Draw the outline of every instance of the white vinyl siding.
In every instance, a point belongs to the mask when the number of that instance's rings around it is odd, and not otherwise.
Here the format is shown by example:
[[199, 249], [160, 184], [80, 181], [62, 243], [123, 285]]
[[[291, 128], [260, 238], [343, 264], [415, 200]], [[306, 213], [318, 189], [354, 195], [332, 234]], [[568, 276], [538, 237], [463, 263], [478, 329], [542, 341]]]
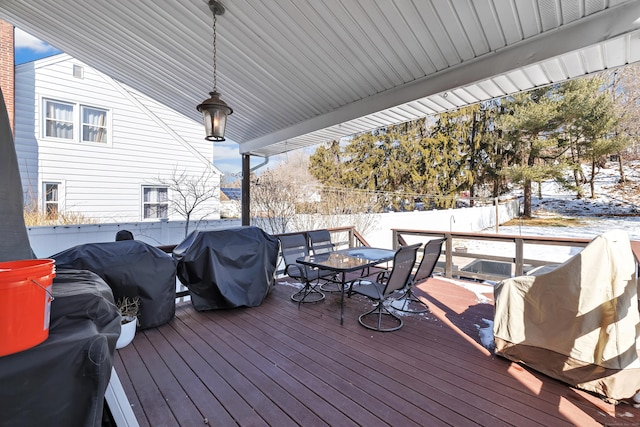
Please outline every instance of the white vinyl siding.
[[[77, 212], [100, 222], [139, 221], [143, 219], [141, 186], [158, 186], [161, 179], [168, 180], [174, 171], [185, 172], [187, 176], [200, 177], [212, 165], [214, 145], [204, 139], [203, 124], [190, 119], [126, 86], [123, 95], [120, 84], [84, 64], [84, 79], [74, 78], [73, 65], [82, 63], [64, 54], [54, 56], [16, 66], [16, 116], [15, 143], [22, 180], [25, 202], [36, 202], [42, 209], [43, 191], [42, 183], [64, 181], [62, 210]], [[43, 100], [66, 102], [75, 106], [76, 123], [73, 141], [45, 137], [43, 129], [45, 117]], [[107, 112], [103, 135], [108, 142], [97, 142], [100, 126], [99, 121], [86, 123], [95, 135], [96, 142], [83, 142], [81, 107]], [[206, 201], [206, 219], [219, 219], [219, 198]], [[219, 188], [219, 175], [214, 168], [214, 176], [209, 184], [212, 189]], [[167, 218], [171, 220], [184, 220], [170, 209]], [[153, 115], [173, 131], [168, 132], [151, 118]], [[131, 101], [127, 94], [150, 110], [150, 114]]]

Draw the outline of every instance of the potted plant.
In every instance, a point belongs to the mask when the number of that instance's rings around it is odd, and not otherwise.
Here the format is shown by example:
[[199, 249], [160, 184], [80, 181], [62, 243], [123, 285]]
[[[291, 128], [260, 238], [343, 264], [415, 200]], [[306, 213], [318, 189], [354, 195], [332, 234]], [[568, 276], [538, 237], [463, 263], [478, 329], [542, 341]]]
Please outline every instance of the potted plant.
[[116, 344], [116, 349], [122, 348], [129, 344], [134, 338], [138, 322], [137, 318], [139, 311], [139, 298], [137, 297], [132, 298], [128, 297], [122, 297], [116, 304], [119, 310], [121, 317], [121, 332]]

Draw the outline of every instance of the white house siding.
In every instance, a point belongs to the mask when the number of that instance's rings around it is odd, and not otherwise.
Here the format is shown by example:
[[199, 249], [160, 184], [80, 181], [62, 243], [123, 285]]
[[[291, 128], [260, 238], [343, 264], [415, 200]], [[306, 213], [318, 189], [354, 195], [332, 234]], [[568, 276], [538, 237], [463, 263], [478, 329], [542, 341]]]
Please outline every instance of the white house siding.
[[[205, 140], [203, 125], [187, 118], [94, 70], [65, 54], [63, 54], [16, 66], [16, 117], [15, 140], [26, 204], [35, 197], [41, 208], [43, 197], [42, 182], [61, 182], [61, 210], [78, 212], [103, 222], [126, 221], [138, 221], [142, 219], [142, 186], [157, 184], [159, 178], [169, 178], [176, 170], [198, 178], [208, 169], [212, 171], [211, 189], [219, 187], [220, 172], [213, 167], [213, 144]], [[51, 99], [110, 110], [108, 133], [112, 134], [108, 143], [86, 143], [56, 140], [43, 137], [43, 99]], [[215, 190], [215, 197], [209, 200], [204, 208], [209, 219], [219, 218], [219, 195]], [[80, 79], [73, 76], [73, 64], [83, 66], [84, 78]], [[170, 212], [169, 220], [181, 220], [180, 216]]]

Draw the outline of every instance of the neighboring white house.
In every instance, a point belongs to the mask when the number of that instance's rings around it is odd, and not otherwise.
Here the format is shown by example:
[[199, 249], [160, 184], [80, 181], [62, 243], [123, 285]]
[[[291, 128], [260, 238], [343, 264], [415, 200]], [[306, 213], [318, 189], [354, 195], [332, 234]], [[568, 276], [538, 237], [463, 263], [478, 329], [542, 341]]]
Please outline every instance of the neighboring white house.
[[179, 197], [160, 181], [184, 174], [193, 182], [204, 178], [213, 193], [191, 219], [219, 219], [219, 191], [220, 173], [213, 165], [213, 143], [205, 140], [204, 126], [147, 97], [65, 54], [54, 56], [15, 66], [15, 143], [26, 204], [34, 204], [53, 217], [63, 211], [79, 213], [102, 222], [142, 221], [163, 218], [178, 220], [183, 218], [171, 210], [171, 202]]

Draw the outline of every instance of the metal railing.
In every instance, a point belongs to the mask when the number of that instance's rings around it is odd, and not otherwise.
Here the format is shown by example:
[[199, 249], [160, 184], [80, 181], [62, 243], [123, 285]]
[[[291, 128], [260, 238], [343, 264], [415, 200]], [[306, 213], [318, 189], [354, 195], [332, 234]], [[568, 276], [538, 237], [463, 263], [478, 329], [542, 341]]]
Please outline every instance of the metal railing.
[[[458, 278], [476, 280], [500, 281], [506, 278], [523, 275], [537, 268], [549, 267], [562, 263], [588, 245], [592, 239], [539, 236], [532, 236], [459, 232], [447, 232], [436, 230], [392, 229], [393, 250], [402, 245], [424, 242], [433, 238], [446, 238], [439, 263], [434, 270], [449, 278]], [[332, 237], [332, 241], [337, 249], [350, 247], [369, 246], [366, 240], [353, 226], [328, 228]], [[159, 248], [170, 254], [176, 245], [166, 245]], [[284, 274], [280, 255], [276, 275]], [[177, 292], [177, 299], [189, 295], [188, 290]], [[273, 237], [307, 232], [277, 234]], [[637, 244], [640, 250], [640, 242], [632, 242], [632, 248]], [[528, 255], [537, 251], [538, 256]], [[553, 250], [560, 248], [561, 254]]]
[[[563, 262], [586, 246], [592, 239], [539, 236], [531, 236], [458, 232], [446, 232], [435, 230], [392, 229], [394, 250], [400, 245], [429, 240], [435, 238], [445, 237], [446, 241], [443, 250], [444, 261], [435, 270], [443, 273], [445, 277], [497, 281], [510, 277], [523, 275], [537, 267], [549, 266], [559, 264]], [[536, 252], [547, 256], [535, 258], [531, 256], [525, 256], [528, 252]], [[561, 248], [564, 253], [560, 255], [551, 248]], [[472, 249], [484, 246], [480, 242], [485, 244], [484, 252]]]

